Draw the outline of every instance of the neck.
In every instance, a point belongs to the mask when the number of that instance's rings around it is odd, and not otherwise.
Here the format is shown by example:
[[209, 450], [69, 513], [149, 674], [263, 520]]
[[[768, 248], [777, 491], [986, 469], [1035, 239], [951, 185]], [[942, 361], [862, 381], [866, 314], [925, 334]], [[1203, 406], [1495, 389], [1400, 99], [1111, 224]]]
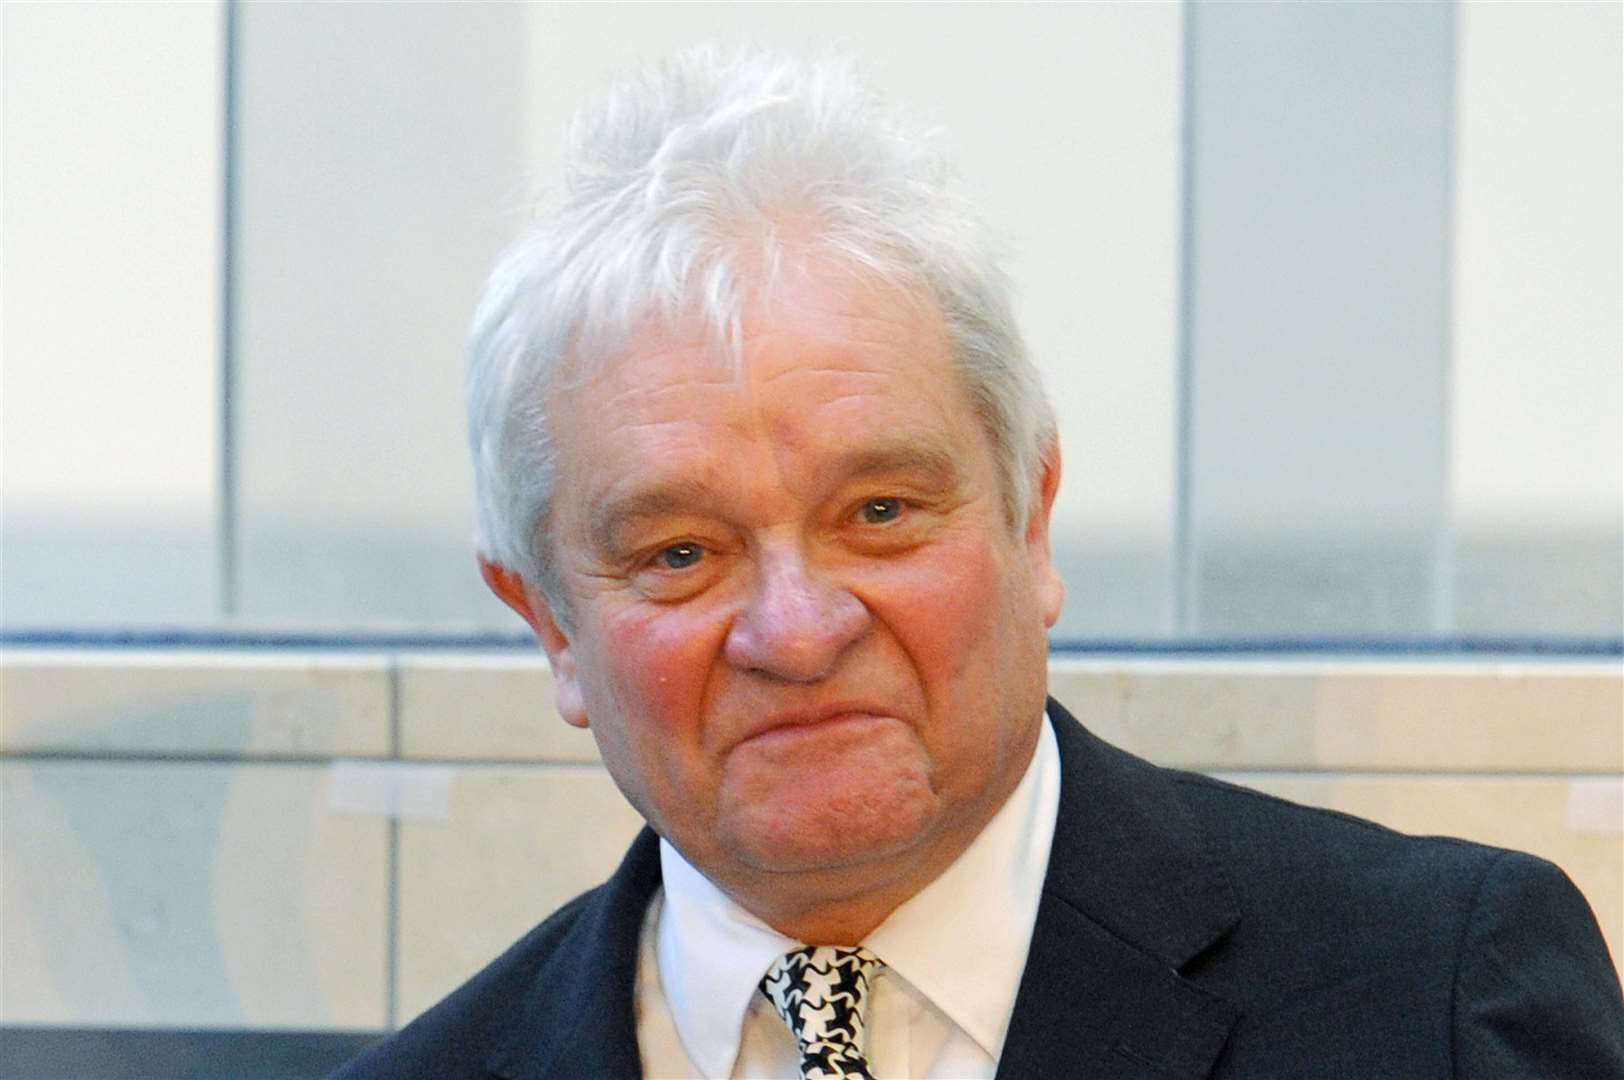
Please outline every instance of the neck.
[[911, 885], [841, 898], [818, 904], [775, 905], [752, 902], [750, 898], [734, 896], [737, 902], [781, 934], [809, 945], [857, 946], [929, 880], [915, 888]]
[[768, 923], [779, 933], [809, 945], [857, 946], [894, 911], [898, 904], [865, 905], [830, 911], [809, 912], [787, 920], [781, 918]]

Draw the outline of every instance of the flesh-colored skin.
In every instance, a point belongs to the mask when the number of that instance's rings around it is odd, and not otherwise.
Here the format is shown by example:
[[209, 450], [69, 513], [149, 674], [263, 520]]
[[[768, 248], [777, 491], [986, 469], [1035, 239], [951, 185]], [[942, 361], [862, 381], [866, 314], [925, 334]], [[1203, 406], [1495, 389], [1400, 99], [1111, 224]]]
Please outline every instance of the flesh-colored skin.
[[487, 582], [535, 628], [555, 673], [558, 706], [567, 723], [592, 728], [610, 775], [653, 827], [740, 904], [789, 936], [811, 943], [855, 943], [961, 854], [1018, 783], [1035, 749], [1046, 681], [1045, 631], [1057, 618], [1064, 590], [1050, 563], [1048, 521], [1058, 478], [1058, 453], [1048, 455], [1028, 522], [1010, 527], [990, 442], [952, 371], [941, 316], [900, 295], [803, 271], [746, 311], [742, 368], [716, 356], [699, 333], [644, 332], [597, 376], [563, 394], [552, 409], [563, 467], [549, 525], [572, 618], [556, 619], [538, 590], [501, 566], [483, 564]]

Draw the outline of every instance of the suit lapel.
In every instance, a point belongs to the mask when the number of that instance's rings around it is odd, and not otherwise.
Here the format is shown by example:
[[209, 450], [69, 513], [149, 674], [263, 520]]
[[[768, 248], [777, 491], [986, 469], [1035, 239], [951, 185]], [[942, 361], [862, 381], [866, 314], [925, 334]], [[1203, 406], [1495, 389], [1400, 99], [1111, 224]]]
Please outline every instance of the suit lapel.
[[628, 1078], [641, 1076], [634, 1008], [636, 976], [641, 929], [651, 897], [661, 880], [657, 837], [646, 827], [634, 842], [618, 870], [605, 885], [579, 902], [584, 906], [565, 937], [538, 967], [521, 1005], [497, 1040], [497, 1048], [487, 1062], [488, 1071], [504, 1080], [542, 1080], [585, 1077]]
[[1179, 970], [1226, 935], [1239, 918], [1234, 898], [1216, 863], [1204, 852], [1198, 828], [1174, 786], [1162, 772], [1093, 738], [1055, 702], [1049, 702], [1063, 765], [1060, 810], [1034, 936], [997, 1075], [1003, 1078], [1054, 1075], [1063, 1063], [1081, 1074], [1100, 1077], [1207, 1077], [1239, 1015], [1238, 1007], [1195, 986]]

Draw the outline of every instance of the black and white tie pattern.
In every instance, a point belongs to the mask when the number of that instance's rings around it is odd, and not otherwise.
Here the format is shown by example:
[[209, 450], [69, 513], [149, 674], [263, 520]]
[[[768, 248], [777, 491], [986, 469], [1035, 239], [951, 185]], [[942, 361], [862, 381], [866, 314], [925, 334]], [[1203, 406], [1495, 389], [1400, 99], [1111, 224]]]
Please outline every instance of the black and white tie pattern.
[[866, 949], [822, 946], [796, 949], [776, 961], [759, 986], [790, 1029], [801, 1048], [801, 1080], [874, 1080], [863, 1051], [869, 980], [882, 962]]

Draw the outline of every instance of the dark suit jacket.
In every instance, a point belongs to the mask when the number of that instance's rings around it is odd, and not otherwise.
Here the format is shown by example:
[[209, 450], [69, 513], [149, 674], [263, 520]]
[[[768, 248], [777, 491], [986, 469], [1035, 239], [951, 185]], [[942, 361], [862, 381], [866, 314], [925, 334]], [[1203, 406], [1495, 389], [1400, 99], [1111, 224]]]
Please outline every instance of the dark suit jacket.
[[[1063, 774], [1057, 828], [1029, 955], [999, 1068], [999, 1077], [1269, 1078], [1624, 1077], [1624, 1002], [1603, 941], [1586, 902], [1557, 867], [1532, 857], [1449, 839], [1407, 837], [1355, 818], [1299, 806], [1196, 775], [1161, 769], [1100, 742], [1051, 700]], [[656, 836], [644, 830], [611, 880], [562, 908], [443, 1002], [342, 1070], [338, 1076], [456, 1080], [630, 1077], [640, 1074], [632, 997], [641, 922], [660, 875]]]

